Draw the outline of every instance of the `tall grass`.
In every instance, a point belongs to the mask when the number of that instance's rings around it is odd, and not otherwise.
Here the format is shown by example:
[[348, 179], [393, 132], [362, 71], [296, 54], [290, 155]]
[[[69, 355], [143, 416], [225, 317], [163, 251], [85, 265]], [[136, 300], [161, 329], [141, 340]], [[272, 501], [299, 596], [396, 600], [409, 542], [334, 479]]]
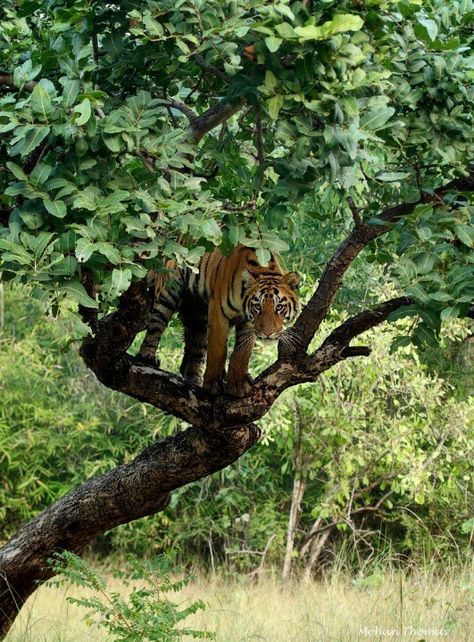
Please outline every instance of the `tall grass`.
[[[241, 575], [228, 580], [218, 576], [196, 579], [178, 594], [176, 601], [185, 603], [200, 598], [208, 603], [208, 609], [187, 620], [186, 625], [216, 633], [218, 642], [352, 642], [358, 640], [395, 640], [413, 642], [443, 640], [450, 642], [471, 642], [474, 634], [474, 575], [470, 569], [416, 570], [408, 575], [390, 567], [380, 571], [374, 568], [366, 576], [354, 577], [336, 571], [316, 582], [294, 582], [282, 585], [278, 575], [269, 572], [256, 583]], [[7, 638], [7, 642], [106, 642], [107, 638], [100, 629], [88, 627], [84, 620], [85, 612], [66, 602], [67, 594], [83, 595], [77, 591], [41, 587], [28, 601]], [[125, 591], [117, 580], [111, 580], [109, 585], [112, 590]]]

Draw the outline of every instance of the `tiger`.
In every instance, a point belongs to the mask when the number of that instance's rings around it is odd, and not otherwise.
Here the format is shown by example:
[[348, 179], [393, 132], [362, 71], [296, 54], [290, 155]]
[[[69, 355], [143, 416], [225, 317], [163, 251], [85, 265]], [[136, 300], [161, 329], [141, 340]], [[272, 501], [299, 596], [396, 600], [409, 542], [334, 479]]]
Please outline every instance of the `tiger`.
[[[300, 278], [296, 272], [284, 272], [273, 255], [266, 266], [260, 266], [254, 249], [241, 244], [236, 246], [230, 255], [223, 255], [218, 248], [203, 255], [200, 261], [197, 273], [188, 267], [171, 269], [171, 282], [165, 287], [158, 287], [155, 291], [154, 302], [147, 321], [146, 334], [137, 357], [143, 362], [157, 365], [156, 352], [160, 339], [173, 313], [178, 312], [184, 328], [184, 354], [180, 368], [181, 375], [192, 384], [202, 385], [202, 365], [206, 362], [203, 385], [212, 394], [227, 393], [234, 397], [243, 397], [250, 392], [253, 382], [248, 372], [249, 362], [256, 339], [270, 341], [282, 338], [290, 343], [292, 337], [284, 335], [285, 329], [292, 323], [300, 308], [297, 290]], [[236, 333], [235, 346], [229, 361], [227, 376], [225, 371], [229, 334], [233, 326]]]

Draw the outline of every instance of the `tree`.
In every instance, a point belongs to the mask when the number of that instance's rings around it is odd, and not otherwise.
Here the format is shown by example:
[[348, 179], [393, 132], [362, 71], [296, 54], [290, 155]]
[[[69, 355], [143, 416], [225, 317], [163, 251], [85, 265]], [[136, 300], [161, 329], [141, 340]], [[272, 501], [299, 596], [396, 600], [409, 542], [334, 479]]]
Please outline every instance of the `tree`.
[[[75, 304], [89, 330], [81, 349], [82, 358], [104, 385], [146, 402], [189, 423], [189, 429], [151, 445], [137, 459], [75, 489], [28, 524], [0, 551], [2, 632], [6, 632], [21, 603], [50, 572], [46, 560], [57, 548], [77, 551], [101, 531], [163, 509], [174, 489], [228, 465], [260, 439], [256, 424], [286, 388], [311, 381], [343, 359], [370, 355], [370, 347], [350, 345], [357, 336], [389, 319], [413, 316], [411, 331], [397, 339], [395, 345], [435, 345], [443, 318], [472, 315], [474, 234], [472, 196], [474, 188], [472, 114], [474, 59], [471, 54], [473, 6], [471, 0], [392, 2], [388, 0], [326, 2], [245, 0], [188, 0], [100, 5], [90, 0], [6, 1], [1, 9], [0, 132], [1, 277], [23, 283], [56, 314]], [[304, 272], [314, 263], [314, 230], [324, 220], [330, 221], [331, 238], [346, 236], [336, 249], [323, 246], [323, 255], [332, 254], [294, 327], [294, 350], [280, 346], [278, 359], [257, 378], [252, 393], [244, 400], [212, 396], [172, 374], [142, 365], [127, 351], [145, 326], [152, 295], [144, 279], [149, 269], [161, 270], [166, 258], [194, 267], [204, 251], [218, 245], [226, 253], [239, 241], [256, 248], [262, 264], [272, 251], [281, 253], [304, 229]], [[349, 318], [314, 348], [310, 345], [339, 290], [345, 274], [363, 249], [365, 260], [382, 263], [397, 295]]]

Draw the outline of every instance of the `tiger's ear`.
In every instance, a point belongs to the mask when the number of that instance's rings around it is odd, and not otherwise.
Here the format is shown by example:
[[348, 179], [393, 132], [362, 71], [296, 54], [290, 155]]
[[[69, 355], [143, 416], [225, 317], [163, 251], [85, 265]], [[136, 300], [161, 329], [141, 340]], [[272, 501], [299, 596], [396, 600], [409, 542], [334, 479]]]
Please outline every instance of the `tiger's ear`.
[[297, 290], [300, 280], [300, 279], [299, 275], [295, 272], [290, 272], [284, 275], [282, 280], [289, 288], [293, 290]]

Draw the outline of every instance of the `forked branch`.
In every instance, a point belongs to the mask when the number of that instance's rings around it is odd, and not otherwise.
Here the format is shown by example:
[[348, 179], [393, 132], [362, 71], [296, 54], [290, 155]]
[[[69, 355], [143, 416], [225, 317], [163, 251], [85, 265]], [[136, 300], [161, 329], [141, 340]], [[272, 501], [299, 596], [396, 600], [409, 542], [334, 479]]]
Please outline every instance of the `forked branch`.
[[387, 224], [371, 225], [363, 220], [358, 211], [355, 228], [338, 248], [326, 266], [316, 290], [294, 325], [294, 332], [302, 349], [306, 349], [325, 317], [329, 308], [341, 285], [345, 273], [359, 253], [373, 240], [385, 234], [390, 230], [392, 225], [402, 218], [411, 214], [419, 204], [431, 203], [435, 207], [444, 205], [444, 197], [450, 192], [474, 192], [474, 170], [470, 169], [468, 175], [454, 179], [432, 191], [422, 193], [418, 201], [411, 203], [404, 203], [385, 209], [377, 218]]

